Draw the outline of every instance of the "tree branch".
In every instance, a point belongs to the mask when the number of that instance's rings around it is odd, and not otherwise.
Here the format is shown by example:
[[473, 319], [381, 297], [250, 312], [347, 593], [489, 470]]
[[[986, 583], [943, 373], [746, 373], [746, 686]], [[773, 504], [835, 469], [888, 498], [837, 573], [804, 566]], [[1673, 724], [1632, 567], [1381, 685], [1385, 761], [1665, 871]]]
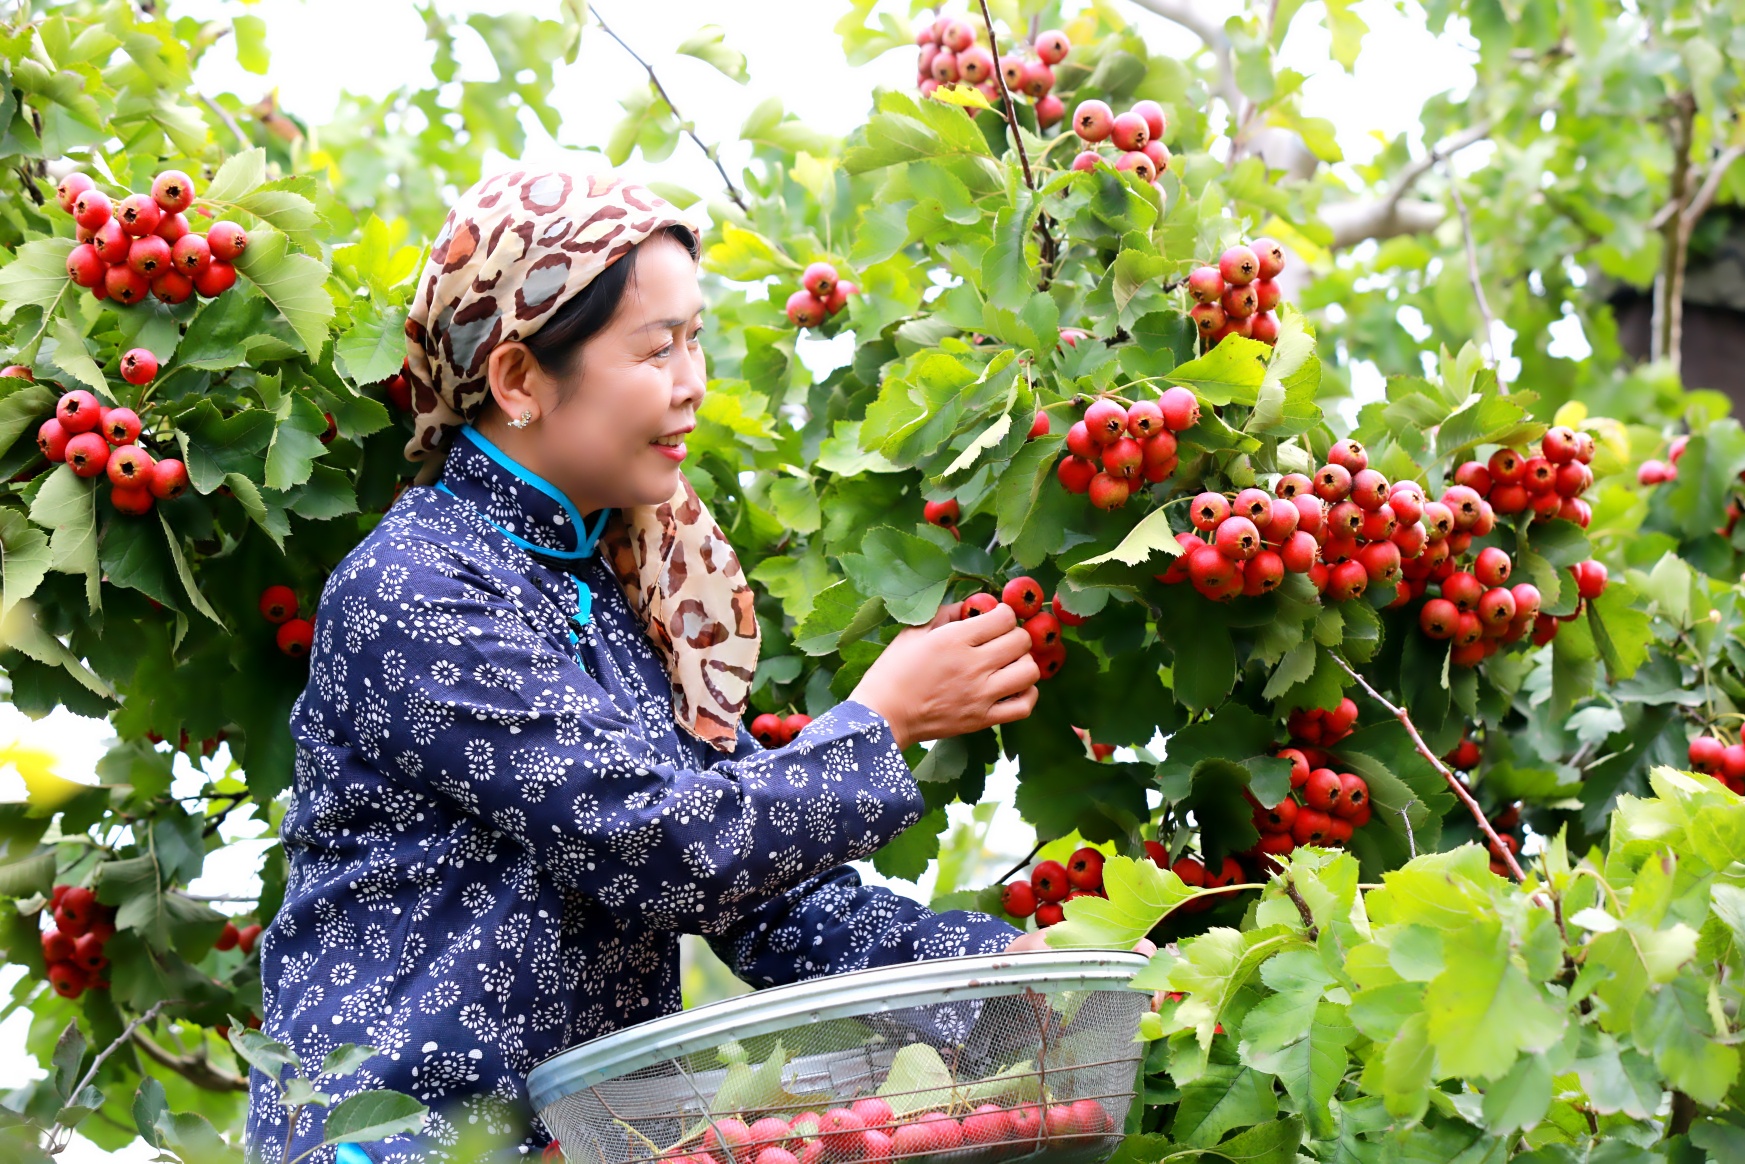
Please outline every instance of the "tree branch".
[[86, 1074], [72, 1090], [68, 1099], [74, 1099], [93, 1081], [102, 1064], [141, 1027], [153, 1021], [161, 1011], [172, 1000], [160, 1000], [145, 1012], [130, 1022], [116, 1039], [94, 1058], [92, 1063]]
[[717, 150], [703, 142], [677, 108], [652, 67], [606, 23], [596, 7], [590, 4], [588, 10], [602, 29], [628, 53], [644, 70], [657, 93], [679, 121], [687, 135], [714, 165], [721, 177], [733, 202], [746, 214], [750, 212], [738, 189], [728, 174], [719, 158]]
[[1687, 240], [1696, 223], [1709, 208], [1717, 194], [1720, 183], [1731, 166], [1745, 155], [1745, 144], [1730, 146], [1718, 156], [1707, 171], [1703, 182], [1683, 212], [1684, 228]]
[[[1675, 374], [1679, 372], [1682, 344], [1682, 301], [1689, 239], [1684, 210], [1673, 211], [1661, 228], [1665, 244], [1661, 270], [1655, 279], [1651, 332], [1650, 360], [1667, 360]], [[1696, 109], [1695, 97], [1686, 91], [1671, 98], [1667, 126], [1672, 148], [1673, 166], [1669, 182], [1670, 202], [1680, 208], [1690, 206], [1691, 161], [1690, 152]]]
[[1229, 110], [1230, 126], [1233, 135], [1243, 99], [1234, 79], [1231, 43], [1216, 15], [1190, 0], [1132, 0], [1138, 6], [1181, 26], [1199, 37], [1214, 57], [1218, 73], [1216, 89]]
[[247, 1092], [250, 1088], [246, 1079], [216, 1066], [202, 1054], [178, 1055], [166, 1049], [139, 1030], [134, 1030], [131, 1036], [133, 1041], [151, 1060], [183, 1077], [196, 1086], [209, 1091]]
[[1319, 930], [1314, 920], [1312, 911], [1289, 876], [1280, 879], [1283, 890], [1296, 907], [1306, 930], [1306, 936], [1311, 943], [1318, 941]]
[[[996, 67], [994, 71], [997, 79], [1002, 100], [1002, 110], [1015, 148], [1018, 154], [1027, 188], [1034, 194], [1037, 187], [1015, 114], [1015, 106], [1006, 83], [1003, 69]], [[1052, 277], [1057, 248], [1045, 213], [1038, 212], [1037, 227], [1042, 236], [1040, 254], [1044, 271], [1041, 290], [1046, 290]], [[998, 62], [1001, 56], [997, 38], [987, 0], [979, 0], [993, 58]]]
[[246, 150], [253, 145], [252, 139], [247, 136], [231, 114], [203, 93], [196, 93], [195, 98], [219, 120], [232, 134], [242, 148]]
[[1446, 169], [1451, 197], [1460, 218], [1469, 279], [1481, 316], [1484, 332], [1483, 351], [1496, 375], [1499, 391], [1503, 396], [1509, 393], [1501, 370], [1495, 342], [1495, 320], [1489, 304], [1480, 273], [1471, 217], [1459, 189], [1459, 182], [1450, 165]]
[[1429, 762], [1442, 776], [1450, 788], [1471, 812], [1481, 832], [1487, 838], [1492, 854], [1499, 854], [1515, 880], [1524, 881], [1525, 876], [1510, 850], [1503, 844], [1480, 806], [1445, 763], [1428, 748], [1407, 711], [1386, 699], [1338, 653], [1331, 653], [1331, 657], [1366, 693], [1399, 721], [1408, 734], [1419, 754]]
[[1324, 208], [1322, 217], [1335, 233], [1334, 248], [1345, 248], [1367, 239], [1383, 239], [1405, 234], [1426, 233], [1439, 225], [1446, 213], [1438, 203], [1404, 199], [1422, 176], [1460, 151], [1489, 137], [1495, 125], [1495, 118], [1487, 118], [1431, 148], [1424, 157], [1413, 160], [1397, 175], [1389, 189], [1380, 199], [1333, 205]]

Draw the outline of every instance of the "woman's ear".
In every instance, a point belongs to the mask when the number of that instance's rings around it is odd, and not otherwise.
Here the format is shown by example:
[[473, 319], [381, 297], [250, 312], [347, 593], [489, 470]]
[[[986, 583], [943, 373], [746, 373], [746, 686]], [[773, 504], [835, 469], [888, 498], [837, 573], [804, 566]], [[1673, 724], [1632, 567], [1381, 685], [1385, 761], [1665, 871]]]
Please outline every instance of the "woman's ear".
[[510, 341], [498, 345], [487, 358], [487, 377], [492, 398], [506, 416], [513, 419], [528, 413], [531, 420], [539, 421], [550, 399], [550, 384], [528, 347], [518, 342]]

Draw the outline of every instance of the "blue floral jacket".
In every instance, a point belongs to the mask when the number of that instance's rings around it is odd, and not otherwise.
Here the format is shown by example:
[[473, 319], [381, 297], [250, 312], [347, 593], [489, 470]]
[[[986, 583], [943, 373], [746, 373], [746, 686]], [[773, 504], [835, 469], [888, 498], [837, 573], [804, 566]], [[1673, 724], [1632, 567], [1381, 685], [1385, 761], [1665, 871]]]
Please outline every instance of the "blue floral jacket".
[[[429, 1160], [468, 1122], [487, 1122], [534, 1150], [549, 1139], [528, 1106], [523, 1076], [542, 1059], [570, 1045], [679, 1009], [678, 935], [701, 933], [744, 980], [765, 986], [869, 966], [1003, 949], [1015, 931], [983, 913], [935, 913], [883, 889], [865, 886], [844, 862], [864, 857], [917, 821], [923, 801], [884, 720], [852, 701], [821, 715], [787, 747], [764, 751], [742, 727], [737, 749], [725, 756], [675, 729], [668, 680], [608, 566], [591, 552], [596, 537], [565, 497], [468, 428], [458, 438], [436, 487], [410, 489], [330, 577], [320, 603], [308, 682], [290, 720], [296, 747], [293, 798], [281, 830], [290, 870], [284, 906], [263, 937], [264, 1029], [315, 1066], [337, 1044], [366, 1043], [380, 1052], [355, 1075], [324, 1088], [339, 1098], [369, 1086], [405, 1090], [433, 1107], [423, 1134], [363, 1146], [373, 1161]], [[248, 1129], [250, 1158], [276, 1164], [321, 1141], [322, 1109], [305, 1108], [290, 1139], [274, 1082], [254, 1071]]]

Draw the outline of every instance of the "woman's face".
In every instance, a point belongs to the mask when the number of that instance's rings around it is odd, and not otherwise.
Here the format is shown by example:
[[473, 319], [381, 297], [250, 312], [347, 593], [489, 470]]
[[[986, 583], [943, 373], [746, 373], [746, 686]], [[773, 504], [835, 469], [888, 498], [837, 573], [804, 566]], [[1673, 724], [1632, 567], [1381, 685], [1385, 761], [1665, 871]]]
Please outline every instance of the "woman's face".
[[683, 435], [695, 427], [695, 413], [705, 394], [706, 372], [700, 343], [702, 298], [696, 265], [681, 243], [660, 234], [637, 250], [634, 270], [611, 322], [581, 347], [567, 370], [550, 376], [521, 348], [525, 388], [534, 398], [537, 421], [524, 430], [503, 430], [505, 418], [499, 412], [486, 434], [535, 472], [562, 490], [583, 510], [659, 504], [672, 498], [685, 455]]

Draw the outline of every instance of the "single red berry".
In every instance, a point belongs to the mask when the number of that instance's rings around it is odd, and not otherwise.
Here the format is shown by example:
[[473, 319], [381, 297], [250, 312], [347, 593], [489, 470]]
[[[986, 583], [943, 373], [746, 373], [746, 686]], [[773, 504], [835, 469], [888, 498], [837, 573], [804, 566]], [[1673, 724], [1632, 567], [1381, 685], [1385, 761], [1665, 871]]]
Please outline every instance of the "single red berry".
[[1065, 59], [1073, 43], [1064, 32], [1057, 30], [1048, 30], [1041, 33], [1035, 41], [1035, 50], [1042, 61], [1050, 65], [1054, 65]]
[[156, 462], [153, 466], [148, 488], [153, 497], [158, 500], [174, 500], [183, 494], [189, 486], [189, 478], [184, 464], [179, 459], [167, 458]]
[[160, 219], [159, 223], [153, 234], [173, 247], [176, 242], [190, 233], [191, 228], [185, 216], [180, 213], [165, 213]]
[[[1688, 762], [1693, 770], [1713, 775], [1721, 772], [1725, 745], [1719, 740], [1711, 736], [1704, 735], [1693, 738], [1688, 745]], [[45, 938], [45, 957], [47, 952], [46, 937]]]
[[1126, 425], [1128, 434], [1135, 440], [1144, 440], [1167, 430], [1162, 410], [1156, 402], [1148, 400], [1139, 400], [1127, 409]]
[[108, 455], [105, 467], [106, 472], [113, 485], [144, 489], [155, 462], [148, 452], [136, 445], [129, 444], [116, 448]]
[[104, 287], [108, 297], [125, 306], [140, 302], [150, 293], [150, 282], [144, 277], [127, 265], [111, 265], [105, 274]]
[[1486, 547], [1479, 552], [1475, 559], [1472, 573], [1486, 587], [1500, 587], [1508, 578], [1512, 569], [1512, 562], [1507, 552], [1497, 547]]
[[114, 218], [127, 234], [135, 238], [141, 238], [152, 235], [158, 226], [163, 213], [161, 208], [149, 195], [135, 194], [123, 199], [114, 212]]
[[993, 595], [985, 593], [979, 593], [968, 596], [960, 605], [959, 619], [967, 618], [989, 613], [1001, 603]]
[[1233, 514], [1218, 524], [1214, 537], [1216, 548], [1225, 556], [1236, 561], [1245, 561], [1255, 556], [1261, 547], [1260, 533], [1254, 523], [1245, 517]]
[[1102, 471], [1094, 474], [1087, 490], [1088, 498], [1095, 507], [1105, 510], [1110, 510], [1121, 507], [1130, 498], [1132, 491], [1132, 482], [1125, 477]]
[[132, 385], [143, 385], [149, 383], [157, 375], [159, 364], [156, 355], [148, 349], [142, 347], [129, 350], [121, 357], [120, 368], [122, 378]]
[[1574, 575], [1579, 596], [1583, 599], [1596, 599], [1603, 594], [1608, 582], [1608, 571], [1603, 563], [1591, 559], [1577, 564], [1570, 569]]
[[1179, 433], [1196, 426], [1200, 417], [1200, 407], [1197, 397], [1189, 388], [1174, 386], [1165, 391], [1158, 402], [1165, 419], [1166, 426], [1173, 432]]
[[1434, 640], [1446, 640], [1452, 638], [1456, 631], [1458, 623], [1459, 610], [1452, 602], [1445, 598], [1433, 598], [1426, 602], [1420, 612], [1419, 620], [1421, 629], [1426, 636]]
[[1189, 275], [1186, 285], [1190, 296], [1200, 305], [1214, 305], [1220, 302], [1227, 287], [1217, 266], [1205, 265], [1194, 269]]
[[95, 477], [103, 473], [107, 464], [110, 447], [101, 435], [95, 432], [84, 432], [69, 438], [65, 450], [65, 460], [77, 476], [88, 478]]
[[80, 287], [91, 288], [102, 284], [108, 267], [92, 243], [78, 244], [68, 255], [66, 265], [69, 278]]
[[1054, 903], [1063, 900], [1072, 887], [1065, 867], [1060, 861], [1048, 860], [1038, 863], [1032, 870], [1031, 883], [1040, 901]]
[[1144, 118], [1130, 111], [1116, 116], [1112, 122], [1110, 137], [1116, 148], [1126, 151], [1141, 151], [1150, 139], [1149, 128]]
[[1099, 470], [1094, 462], [1078, 456], [1069, 456], [1062, 459], [1056, 467], [1056, 475], [1063, 487], [1070, 493], [1079, 494], [1087, 493], [1094, 478], [1099, 475]]
[[954, 530], [960, 520], [960, 504], [954, 499], [947, 499], [942, 501], [927, 501], [924, 506], [924, 518], [928, 523]]
[[112, 219], [112, 203], [108, 196], [101, 191], [94, 188], [88, 188], [80, 192], [75, 201], [72, 212], [78, 225], [90, 230], [96, 230]]
[[50, 963], [72, 960], [77, 940], [57, 929], [52, 928], [43, 932], [41, 938], [41, 947], [45, 963]]
[[1141, 117], [1146, 123], [1149, 139], [1161, 139], [1165, 135], [1167, 128], [1167, 119], [1163, 107], [1156, 101], [1147, 99], [1137, 102], [1132, 108], [1131, 112]]
[[1103, 446], [1109, 445], [1120, 439], [1125, 434], [1127, 426], [1127, 411], [1117, 402], [1104, 397], [1090, 403], [1085, 414], [1084, 421], [1088, 433], [1094, 443]]
[[89, 980], [86, 972], [71, 961], [62, 961], [48, 965], [47, 976], [51, 986], [58, 995], [69, 1000], [77, 999], [85, 990]]
[[800, 734], [813, 720], [810, 716], [800, 713], [794, 713], [783, 718], [783, 732], [785, 741], [790, 742]]
[[72, 213], [77, 199], [84, 191], [93, 189], [95, 184], [88, 174], [80, 172], [73, 172], [62, 179], [57, 188], [57, 202], [63, 211]]
[[1051, 430], [1049, 416], [1044, 412], [1039, 410], [1035, 414], [1032, 424], [1027, 435], [1027, 439], [1033, 440], [1043, 435], [1048, 435]]
[[1082, 151], [1075, 156], [1070, 168], [1077, 172], [1089, 172], [1095, 170], [1102, 158], [1100, 153], [1093, 149], [1088, 149]]
[[[782, 745], [783, 727], [782, 717], [769, 713], [764, 713], [753, 718], [748, 731], [766, 748], [775, 748]], [[265, 614], [265, 595], [263, 595], [262, 608]]]
[[1082, 847], [1071, 854], [1066, 866], [1068, 880], [1073, 887], [1080, 890], [1092, 891], [1102, 888], [1104, 859], [1103, 854], [1094, 848]]
[[1115, 117], [1107, 103], [1095, 98], [1080, 103], [1073, 114], [1073, 129], [1086, 142], [1097, 143], [1108, 139], [1113, 132]]
[[1254, 281], [1259, 272], [1259, 259], [1253, 250], [1243, 245], [1237, 245], [1226, 250], [1220, 257], [1218, 265], [1221, 277], [1227, 284], [1246, 286]]
[[133, 240], [122, 228], [119, 223], [112, 220], [91, 233], [89, 243], [106, 264], [113, 266], [125, 262]]
[[255, 923], [239, 929], [238, 948], [245, 956], [253, 953], [256, 942], [263, 930], [262, 925]]
[[1547, 430], [1541, 442], [1541, 451], [1543, 456], [1554, 465], [1566, 464], [1576, 459], [1576, 432], [1567, 426], [1557, 425]]
[[313, 643], [313, 624], [307, 620], [299, 618], [293, 618], [279, 627], [275, 640], [280, 651], [294, 658], [300, 658], [308, 655]]
[[197, 276], [209, 266], [212, 258], [207, 239], [204, 235], [190, 233], [175, 242], [172, 247], [171, 258], [172, 265], [183, 274], [191, 278]]
[[1195, 304], [1189, 313], [1198, 333], [1201, 337], [1210, 341], [1224, 329], [1227, 323], [1227, 315], [1221, 302]]
[[1258, 300], [1252, 285], [1233, 285], [1228, 287], [1220, 303], [1227, 320], [1247, 320], [1258, 311]]
[[167, 170], [159, 173], [154, 180], [151, 189], [151, 196], [164, 212], [172, 214], [184, 211], [192, 204], [194, 193], [193, 181], [187, 174], [178, 170]]
[[1023, 629], [1030, 635], [1034, 650], [1040, 650], [1053, 646], [1061, 641], [1061, 623], [1052, 613], [1045, 611], [1023, 621]]
[[57, 418], [50, 418], [39, 427], [37, 441], [40, 450], [45, 458], [52, 463], [60, 463], [66, 459], [66, 448], [71, 436]]
[[1009, 915], [1020, 918], [1029, 917], [1035, 911], [1037, 900], [1033, 885], [1026, 881], [1015, 881], [1005, 886], [1002, 893], [1002, 907]]
[[827, 300], [834, 291], [839, 281], [838, 272], [834, 266], [826, 262], [814, 262], [805, 269], [802, 276], [802, 286], [816, 297], [819, 301]]
[[276, 625], [284, 623], [297, 614], [298, 608], [298, 599], [293, 589], [281, 584], [277, 584], [266, 587], [261, 594], [258, 605], [261, 614], [268, 622]]
[[206, 231], [206, 239], [214, 258], [229, 263], [233, 263], [242, 256], [248, 244], [247, 233], [236, 223], [226, 220], [218, 220]]
[[162, 301], [172, 305], [185, 302], [195, 294], [195, 286], [193, 280], [172, 268], [164, 271], [151, 281], [150, 287], [152, 295]]
[[1262, 237], [1250, 241], [1248, 245], [1255, 253], [1258, 260], [1258, 278], [1265, 280], [1274, 280], [1287, 264], [1284, 249], [1280, 243], [1270, 238]]
[[205, 268], [193, 277], [194, 286], [201, 297], [213, 298], [225, 292], [235, 285], [237, 278], [236, 269], [231, 263], [214, 258]]
[[1021, 621], [1039, 616], [1046, 594], [1032, 577], [1020, 576], [1008, 581], [1002, 590], [1001, 601], [1012, 609]]

